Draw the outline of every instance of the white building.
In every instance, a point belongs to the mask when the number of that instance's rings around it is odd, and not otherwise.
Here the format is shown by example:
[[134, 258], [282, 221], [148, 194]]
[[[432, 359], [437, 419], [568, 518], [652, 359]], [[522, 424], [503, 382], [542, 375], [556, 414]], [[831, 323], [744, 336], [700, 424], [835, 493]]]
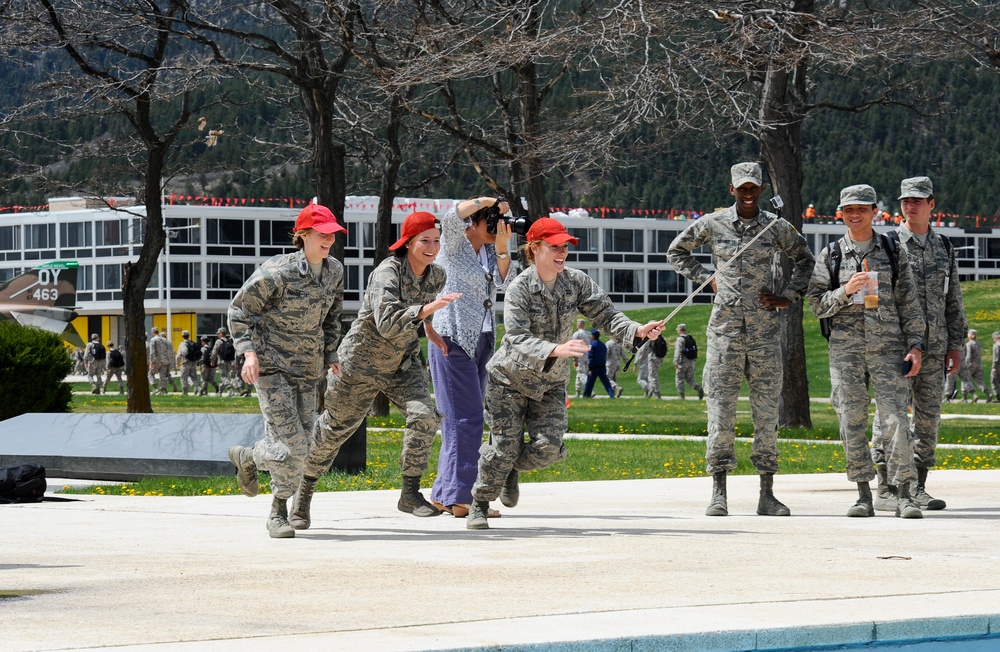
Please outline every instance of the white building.
[[[166, 205], [163, 210], [171, 238], [148, 289], [145, 305], [148, 325], [166, 328], [168, 312], [175, 346], [182, 330], [213, 337], [219, 325], [224, 325], [230, 300], [257, 266], [271, 256], [293, 251], [291, 233], [298, 208], [263, 208], [227, 206]], [[138, 257], [143, 237], [144, 208], [120, 199], [113, 208], [90, 199], [51, 199], [48, 211], [0, 214], [0, 282], [48, 260], [78, 260], [77, 303], [80, 316], [73, 324], [86, 342], [90, 333], [100, 333], [103, 340], [119, 341], [122, 330], [121, 265]], [[622, 309], [680, 303], [695, 286], [675, 272], [666, 259], [667, 246], [690, 222], [647, 218], [602, 219], [575, 215], [560, 219], [581, 242], [570, 251], [569, 264], [590, 274]], [[367, 277], [374, 267], [374, 231], [377, 197], [349, 197], [343, 221], [348, 229], [345, 246], [345, 315], [358, 312]], [[1000, 230], [943, 227], [938, 230], [950, 238], [959, 261], [961, 280], [1000, 277]], [[419, 209], [443, 215], [456, 200], [398, 199], [392, 212], [396, 231], [406, 214]], [[807, 224], [803, 231], [814, 253], [845, 232], [841, 224]], [[707, 304], [711, 297], [705, 293], [694, 301]], [[169, 295], [163, 279], [169, 264]], [[710, 264], [710, 254], [701, 252], [703, 263]]]

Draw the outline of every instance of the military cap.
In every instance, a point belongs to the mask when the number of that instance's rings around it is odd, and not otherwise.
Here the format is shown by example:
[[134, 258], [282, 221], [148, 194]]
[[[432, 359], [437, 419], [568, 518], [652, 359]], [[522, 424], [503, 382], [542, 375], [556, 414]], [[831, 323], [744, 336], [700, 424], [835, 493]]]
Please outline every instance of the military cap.
[[224, 335], [227, 334], [227, 329], [224, 327], [219, 327], [217, 331], [217, 333], [220, 333]]
[[682, 323], [678, 325], [676, 330], [685, 330], [686, 332], [686, 324]]
[[992, 337], [993, 339], [1000, 338], [1000, 331], [995, 331], [994, 333], [993, 331]]
[[100, 338], [100, 335], [95, 333], [91, 335], [91, 339], [92, 341], [101, 339]]
[[744, 162], [733, 165], [731, 169], [732, 186], [737, 188], [748, 182], [758, 186], [763, 184], [763, 178], [761, 166], [757, 163], [753, 162]]
[[871, 186], [864, 184], [860, 184], [847, 187], [841, 190], [840, 197], [839, 209], [849, 205], [867, 205], [869, 206], [877, 204], [877, 196], [875, 191]]
[[978, 334], [976, 329], [969, 329], [968, 332], [969, 335], [976, 335]]
[[182, 337], [188, 337], [190, 336], [190, 332], [187, 330], [183, 330], [182, 333]]
[[933, 196], [933, 187], [931, 179], [924, 176], [910, 178], [904, 179], [901, 183], [901, 193], [899, 197], [900, 200], [907, 198], [928, 198]]

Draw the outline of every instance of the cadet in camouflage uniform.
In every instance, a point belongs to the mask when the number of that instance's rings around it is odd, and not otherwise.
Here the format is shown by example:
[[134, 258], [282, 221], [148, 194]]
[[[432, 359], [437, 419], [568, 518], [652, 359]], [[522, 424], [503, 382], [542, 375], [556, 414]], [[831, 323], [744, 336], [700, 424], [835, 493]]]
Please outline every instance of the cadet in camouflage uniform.
[[[574, 359], [574, 366], [576, 371], [575, 380], [575, 393], [577, 398], [582, 397], [589, 372], [589, 369], [587, 356], [582, 356]], [[572, 335], [572, 339], [579, 340], [589, 345], [591, 339], [590, 332], [586, 327], [586, 321], [582, 319], [577, 319], [577, 329]]]
[[967, 402], [967, 396], [971, 393], [973, 404], [978, 402], [977, 388], [985, 394], [988, 402], [992, 402], [993, 398], [989, 386], [984, 383], [982, 364], [982, 348], [977, 338], [977, 333], [976, 329], [969, 329], [968, 338], [964, 346], [964, 354], [960, 373], [962, 381], [963, 402]]
[[95, 333], [91, 337], [91, 342], [87, 344], [84, 356], [84, 363], [87, 370], [88, 380], [92, 387], [92, 394], [101, 394], [103, 389], [104, 376], [106, 372], [107, 361], [106, 348], [102, 354], [100, 350], [104, 348], [100, 341], [100, 335]]
[[[175, 362], [179, 366], [181, 379], [181, 384], [183, 395], [188, 395], [189, 389], [194, 388], [197, 394], [198, 382], [198, 374], [197, 370], [198, 358], [198, 351], [195, 342], [191, 341], [189, 331], [183, 329], [182, 334], [182, 342], [179, 344]], [[195, 355], [194, 359], [190, 359], [190, 355]]]
[[341, 373], [337, 348], [340, 342], [344, 270], [340, 262], [329, 255], [337, 233], [347, 231], [327, 208], [311, 203], [297, 215], [293, 241], [298, 251], [270, 258], [250, 276], [231, 303], [228, 315], [237, 350], [245, 356], [242, 379], [257, 386], [259, 402], [264, 421], [264, 437], [249, 448], [234, 445], [229, 451], [230, 460], [237, 468], [237, 476], [242, 493], [252, 498], [259, 492], [258, 469], [271, 472], [272, 504], [266, 527], [272, 538], [294, 538], [294, 531], [288, 519], [287, 501], [300, 486], [305, 458], [309, 452], [318, 406], [320, 381], [327, 369]]
[[645, 340], [639, 347], [635, 354], [635, 367], [637, 378], [637, 382], [644, 393], [644, 397], [650, 397], [646, 376], [648, 372], [649, 361], [652, 356], [651, 347], [651, 342]]
[[[912, 427], [917, 480], [915, 488], [911, 488], [911, 497], [922, 509], [945, 509], [946, 503], [927, 494], [925, 487], [928, 469], [936, 464], [935, 450], [937, 445], [942, 402], [941, 383], [946, 373], [953, 379], [961, 364], [961, 351], [967, 325], [956, 260], [943, 236], [929, 227], [930, 217], [935, 206], [932, 181], [927, 177], [915, 177], [902, 180], [900, 198], [902, 212], [906, 219], [895, 231], [901, 246], [907, 252], [918, 299], [926, 323], [920, 371], [911, 381]], [[895, 511], [897, 504], [896, 488], [889, 482], [879, 417], [877, 412], [873, 423], [872, 456], [877, 468], [878, 484], [874, 505], [877, 511]]]
[[[569, 245], [577, 242], [557, 220], [542, 217], [533, 223], [526, 235], [525, 255], [531, 266], [514, 279], [505, 294], [504, 322], [506, 330], [498, 350], [488, 365], [486, 406], [490, 431], [489, 439], [481, 447], [477, 480], [472, 489], [473, 503], [467, 523], [467, 529], [488, 529], [489, 502], [499, 497], [505, 506], [513, 508], [519, 499], [518, 472], [545, 468], [567, 457], [562, 438], [567, 429], [566, 388], [570, 373], [568, 358], [586, 356], [590, 345], [572, 337], [574, 318], [578, 312], [587, 317], [594, 326], [633, 350], [644, 337], [657, 337], [662, 331], [662, 320], [640, 325], [615, 309], [607, 295], [584, 272], [564, 267]], [[523, 441], [526, 428], [529, 441]]]
[[678, 336], [676, 340], [673, 361], [676, 374], [675, 379], [675, 385], [680, 399], [685, 400], [685, 384], [689, 385], [696, 390], [699, 400], [704, 398], [703, 388], [696, 382], [695, 365], [695, 360], [687, 358], [684, 354], [685, 348], [686, 324], [681, 323], [677, 328]]
[[[849, 232], [838, 241], [842, 257], [835, 289], [831, 289], [829, 249], [825, 247], [819, 256], [807, 290], [811, 308], [816, 317], [832, 319], [829, 346], [831, 379], [846, 457], [848, 479], [858, 484], [859, 499], [846, 513], [852, 517], [872, 517], [875, 513], [869, 482], [875, 475], [867, 439], [869, 395], [869, 378], [882, 422], [882, 436], [886, 451], [889, 481], [899, 488], [896, 515], [905, 518], [922, 518], [921, 510], [910, 496], [910, 482], [916, 480], [912, 441], [907, 419], [909, 387], [903, 373], [906, 361], [913, 365], [905, 376], [914, 378], [920, 370], [925, 323], [906, 249], [897, 248], [895, 280], [890, 256], [881, 237], [870, 227], [877, 211], [875, 190], [867, 185], [854, 185], [841, 190], [840, 207]], [[867, 306], [860, 293], [868, 284], [868, 272], [878, 273], [877, 305]]]
[[[780, 341], [781, 325], [778, 310], [800, 300], [807, 286], [814, 262], [804, 238], [786, 221], [757, 207], [764, 186], [759, 163], [738, 163], [731, 168], [732, 182], [728, 190], [736, 199], [734, 206], [700, 217], [674, 240], [667, 251], [670, 262], [678, 272], [700, 284], [713, 274], [694, 258], [693, 250], [706, 245], [711, 248], [716, 266], [721, 266], [765, 227], [778, 221], [711, 283], [716, 296], [707, 331], [707, 353], [703, 373], [708, 416], [707, 469], [713, 476], [713, 499], [705, 514], [712, 516], [727, 516], [726, 474], [737, 467], [734, 449], [737, 401], [744, 376], [747, 380], [754, 433], [751, 461], [760, 475], [760, 497], [757, 513], [761, 515], [789, 515], [789, 510], [773, 496], [773, 474], [779, 471], [777, 441], [778, 399], [782, 389], [783, 371]], [[784, 288], [773, 288], [772, 263], [780, 251], [789, 257], [795, 269]]]
[[234, 360], [228, 361], [224, 359], [222, 349], [228, 337], [227, 331], [224, 327], [220, 327], [217, 332], [217, 338], [214, 344], [211, 359], [216, 366], [219, 374], [218, 395], [221, 396], [224, 389], [228, 391], [228, 395], [232, 396], [234, 392], [235, 382], [234, 374], [236, 365]]
[[615, 397], [620, 397], [623, 389], [617, 382], [617, 375], [621, 370], [624, 354], [624, 350], [620, 344], [614, 339], [610, 339], [607, 344], [606, 374], [611, 382]]
[[212, 358], [213, 347], [210, 345], [208, 336], [203, 336], [201, 339], [202, 352], [201, 365], [201, 373], [202, 383], [200, 389], [199, 394], [203, 396], [207, 395], [209, 385], [215, 388], [216, 392], [220, 391], [220, 387], [215, 380], [215, 367]]
[[167, 391], [167, 385], [170, 384], [172, 389], [176, 391], [175, 381], [171, 374], [174, 358], [174, 352], [172, 346], [163, 334], [155, 326], [151, 331], [152, 336], [148, 345], [148, 353], [150, 372], [150, 377], [154, 382], [158, 375], [160, 388], [157, 393], [165, 395]]
[[[115, 345], [112, 341], [107, 341], [107, 368], [105, 382], [105, 393], [110, 388], [110, 384], [113, 377], [117, 378], [119, 389], [119, 395], [124, 394], [125, 385], [123, 374], [125, 369], [124, 358], [121, 359], [122, 365], [114, 365], [114, 359], [123, 353], [119, 350], [116, 350]], [[112, 351], [117, 351], [118, 354], [112, 355]]]
[[996, 400], [1000, 403], [1000, 332], [993, 332], [992, 337], [993, 342], [992, 351], [991, 383]]
[[[440, 224], [432, 213], [415, 211], [404, 220], [401, 238], [389, 248], [396, 253], [382, 261], [369, 277], [362, 306], [340, 348], [342, 375], [331, 382], [324, 397], [326, 408], [316, 423], [315, 446], [306, 460], [300, 497], [310, 495], [317, 477], [328, 471], [342, 445], [364, 421], [376, 395], [382, 391], [406, 418], [401, 457], [403, 488], [397, 507], [401, 511], [422, 517], [436, 516], [441, 513], [420, 494], [420, 480], [427, 467], [432, 443], [440, 424], [441, 418], [429, 393], [429, 376], [420, 361], [418, 327], [432, 328], [427, 318], [459, 297], [461, 293], [448, 293], [437, 298], [445, 283], [445, 270], [433, 262], [440, 249]], [[292, 526], [305, 529], [310, 524], [309, 501], [296, 500]]]

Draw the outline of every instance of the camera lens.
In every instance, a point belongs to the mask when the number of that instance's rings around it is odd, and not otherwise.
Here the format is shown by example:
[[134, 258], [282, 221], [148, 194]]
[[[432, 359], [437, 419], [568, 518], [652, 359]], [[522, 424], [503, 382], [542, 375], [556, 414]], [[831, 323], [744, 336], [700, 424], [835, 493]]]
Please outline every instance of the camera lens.
[[526, 217], [519, 217], [511, 223], [512, 231], [518, 235], [525, 236], [530, 228], [532, 222]]

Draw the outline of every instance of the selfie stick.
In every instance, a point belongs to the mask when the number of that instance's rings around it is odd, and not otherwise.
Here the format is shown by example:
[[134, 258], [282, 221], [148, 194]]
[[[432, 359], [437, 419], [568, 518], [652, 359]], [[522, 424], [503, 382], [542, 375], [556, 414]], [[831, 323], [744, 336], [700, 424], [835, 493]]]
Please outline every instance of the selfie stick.
[[[716, 278], [721, 273], [726, 269], [748, 248], [774, 225], [779, 221], [775, 219], [768, 224], [729, 259], [716, 269], [714, 273], [697, 288], [662, 321], [662, 325], [666, 325], [681, 309], [690, 303], [697, 294], [698, 294]], [[783, 202], [780, 197], [776, 195], [770, 200], [772, 205], [776, 209], [777, 219], [781, 217], [781, 210], [783, 207]], [[636, 354], [633, 354], [623, 367], [623, 371], [627, 371]]]

